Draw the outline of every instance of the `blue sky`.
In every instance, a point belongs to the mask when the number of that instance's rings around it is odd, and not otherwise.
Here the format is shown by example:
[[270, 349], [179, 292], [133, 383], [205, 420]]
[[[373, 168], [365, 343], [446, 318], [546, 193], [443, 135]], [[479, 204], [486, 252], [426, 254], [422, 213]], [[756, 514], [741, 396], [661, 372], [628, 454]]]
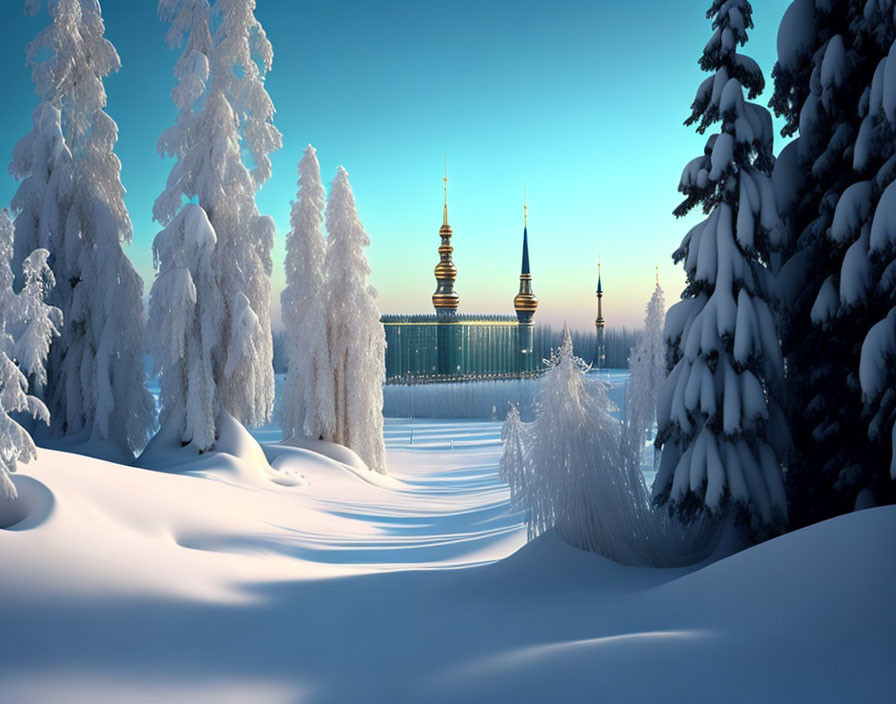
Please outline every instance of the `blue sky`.
[[[362, 219], [373, 242], [368, 254], [382, 312], [430, 312], [441, 215], [442, 153], [448, 153], [450, 214], [462, 312], [510, 313], [518, 284], [524, 179], [528, 184], [530, 248], [535, 291], [541, 302], [537, 320], [583, 328], [594, 325], [597, 255], [601, 253], [608, 326], [639, 326], [658, 265], [668, 302], [677, 299], [685, 278], [669, 257], [696, 216], [678, 222], [670, 213], [680, 200], [676, 188], [683, 165], [702, 151], [705, 139], [681, 124], [703, 75], [696, 62], [711, 30], [704, 14], [709, 0], [644, 0], [637, 2], [427, 1], [312, 3], [281, 0], [257, 0], [257, 13], [274, 47], [275, 59], [266, 85], [277, 109], [275, 123], [284, 135], [284, 148], [273, 156], [274, 175], [258, 196], [260, 210], [275, 217], [278, 227], [274, 280], [275, 300], [282, 286], [283, 241], [296, 188], [296, 164], [306, 143], [315, 144], [327, 183], [340, 163], [348, 169]], [[121, 128], [118, 152], [136, 237], [127, 252], [149, 287], [153, 274], [150, 244], [159, 228], [151, 219], [151, 204], [162, 188], [171, 164], [156, 154], [157, 137], [176, 117], [169, 97], [177, 53], [164, 45], [165, 24], [157, 19], [153, 0], [104, 0], [107, 35], [121, 54], [123, 69], [107, 80], [108, 111]], [[0, 113], [0, 156], [9, 161], [15, 142], [30, 129], [30, 114], [37, 102], [24, 59], [24, 46], [47, 22], [46, 13], [26, 18], [15, 0], [5, 0], [0, 31], [0, 59], [4, 68], [4, 108]], [[770, 85], [778, 25], [787, 1], [754, 0], [755, 29], [745, 51], [759, 62]], [[9, 203], [17, 184], [7, 175], [0, 180], [0, 203]]]

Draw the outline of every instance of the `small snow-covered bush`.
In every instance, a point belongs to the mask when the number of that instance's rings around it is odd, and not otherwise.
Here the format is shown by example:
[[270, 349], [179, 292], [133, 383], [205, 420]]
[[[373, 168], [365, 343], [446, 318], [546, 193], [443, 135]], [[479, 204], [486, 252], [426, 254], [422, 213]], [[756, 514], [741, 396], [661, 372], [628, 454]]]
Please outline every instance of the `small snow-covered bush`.
[[568, 330], [559, 351], [555, 351], [535, 401], [535, 421], [523, 424], [515, 407], [510, 410], [502, 432], [504, 447], [501, 463], [501, 477], [510, 484], [512, 501], [528, 511], [527, 523], [530, 540], [552, 528], [566, 541], [576, 547], [598, 553], [624, 564], [662, 566], [692, 563], [705, 555], [715, 527], [701, 523], [687, 529], [665, 512], [654, 512], [640, 466], [624, 452], [621, 424], [611, 415], [612, 405], [600, 380], [586, 377], [587, 365], [574, 355]]

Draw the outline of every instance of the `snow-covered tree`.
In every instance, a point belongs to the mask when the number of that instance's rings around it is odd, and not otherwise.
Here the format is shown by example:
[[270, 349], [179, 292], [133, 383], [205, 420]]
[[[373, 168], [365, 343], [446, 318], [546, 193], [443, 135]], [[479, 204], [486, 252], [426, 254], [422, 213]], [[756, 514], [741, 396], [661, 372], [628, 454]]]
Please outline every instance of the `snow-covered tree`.
[[619, 526], [609, 525], [620, 518], [617, 512], [607, 513], [601, 509], [618, 500], [620, 505], [634, 501], [624, 486], [628, 468], [624, 459], [619, 423], [611, 416], [612, 405], [601, 381], [586, 379], [587, 364], [575, 355], [569, 330], [565, 328], [562, 346], [554, 352], [535, 401], [535, 420], [530, 424], [522, 424], [515, 409], [509, 414], [502, 433], [505, 443], [501, 466], [516, 501], [528, 509], [528, 531], [531, 539], [556, 526], [561, 537], [574, 546], [608, 554], [608, 547], [604, 542]]
[[187, 204], [156, 237], [153, 245], [154, 259], [159, 272], [151, 290], [149, 310], [149, 325], [155, 369], [161, 379], [161, 428], [177, 433], [184, 444], [191, 443], [201, 453], [214, 445], [220, 398], [215, 373], [215, 357], [223, 342], [224, 309], [214, 270], [215, 233], [203, 209], [196, 204]]
[[[511, 502], [516, 507], [527, 509], [532, 505], [532, 516], [543, 516], [546, 512], [539, 506], [535, 506], [536, 501], [541, 497], [532, 491], [529, 484], [532, 475], [527, 459], [527, 428], [520, 415], [518, 406], [511, 404], [501, 430], [502, 454], [499, 464], [499, 477], [510, 486], [511, 494]], [[529, 541], [533, 539], [544, 529], [536, 520], [527, 523]]]
[[18, 321], [14, 351], [14, 355], [18, 366], [26, 375], [33, 390], [40, 391], [47, 383], [46, 362], [53, 339], [59, 336], [63, 325], [62, 311], [46, 302], [56, 282], [48, 263], [49, 251], [40, 248], [33, 251], [24, 261], [22, 266], [24, 281], [22, 289], [17, 296], [18, 309], [17, 313]]
[[625, 430], [624, 434], [627, 450], [638, 465], [644, 448], [645, 441], [655, 423], [657, 401], [660, 389], [666, 377], [666, 351], [663, 336], [663, 328], [665, 320], [665, 305], [663, 291], [657, 279], [654, 291], [647, 305], [644, 329], [629, 357], [630, 376], [625, 391]]
[[19, 463], [26, 463], [35, 458], [37, 451], [30, 435], [11, 414], [26, 413], [47, 424], [50, 419], [46, 405], [35, 396], [29, 394], [28, 375], [39, 384], [46, 380], [45, 362], [51, 339], [58, 334], [61, 317], [60, 310], [46, 304], [45, 297], [54, 283], [52, 273], [46, 263], [48, 251], [36, 248], [24, 261], [24, 288], [17, 296], [14, 291], [11, 263], [13, 255], [13, 226], [5, 208], [0, 213], [0, 501], [16, 498], [16, 488], [8, 476], [15, 472]]
[[328, 236], [326, 258], [329, 356], [333, 372], [335, 421], [332, 440], [353, 449], [371, 469], [382, 473], [386, 471], [383, 432], [383, 384], [385, 380], [385, 334], [376, 303], [376, 290], [366, 282], [370, 271], [364, 249], [371, 243], [358, 217], [353, 193], [346, 170], [340, 166], [332, 183], [326, 210], [326, 225]]
[[780, 26], [772, 108], [786, 119], [784, 134], [799, 134], [778, 158], [773, 175], [779, 208], [788, 230], [780, 276], [780, 303], [784, 348], [787, 360], [789, 397], [787, 407], [796, 450], [787, 475], [791, 522], [796, 527], [851, 510], [860, 491], [872, 487], [878, 495], [888, 493], [879, 426], [871, 420], [872, 442], [855, 442], [869, 431], [868, 416], [864, 413], [859, 368], [862, 343], [870, 327], [885, 314], [885, 291], [872, 283], [882, 277], [884, 266], [871, 244], [872, 218], [882, 193], [892, 179], [893, 131], [884, 113], [885, 62], [895, 37], [891, 1], [859, 3], [795, 0], [788, 9]]
[[291, 210], [291, 229], [286, 238], [286, 287], [281, 295], [282, 317], [286, 332], [288, 369], [279, 405], [280, 418], [285, 438], [304, 435], [316, 439], [332, 437], [335, 431], [334, 380], [331, 368], [327, 338], [327, 288], [325, 264], [327, 251], [322, 229], [326, 202], [326, 192], [322, 183], [315, 149], [308, 144], [299, 163], [298, 193]]
[[[858, 318], [862, 324], [860, 330], [867, 333], [862, 343], [858, 373], [866, 411], [868, 444], [866, 461], [839, 482], [872, 493], [877, 503], [896, 503], [896, 19], [893, 1], [879, 0], [869, 4], [873, 9], [866, 9], [861, 26], [864, 44], [872, 46], [880, 59], [871, 82], [860, 102], [861, 125], [855, 148], [855, 169], [869, 180], [864, 201], [844, 205], [849, 216], [864, 218], [861, 236], [847, 252], [843, 260], [841, 279], [841, 302], [848, 283], [848, 268], [854, 265], [849, 255], [857, 245], [868, 249], [862, 253], [871, 261], [867, 272], [861, 272], [864, 296], [845, 312], [844, 318]], [[853, 257], [864, 263], [864, 257]]]
[[502, 429], [503, 451], [501, 461], [501, 477], [510, 484], [513, 504], [526, 509], [529, 539], [555, 527], [559, 536], [576, 547], [596, 552], [624, 564], [663, 567], [691, 564], [704, 558], [714, 544], [715, 527], [705, 520], [685, 527], [664, 511], [652, 510], [650, 495], [639, 466], [625, 455], [621, 426], [611, 415], [613, 407], [600, 380], [586, 377], [587, 365], [575, 356], [569, 330], [564, 330], [563, 343], [553, 354], [535, 401], [535, 421], [523, 424], [516, 409], [512, 408]]
[[223, 340], [214, 356], [214, 379], [221, 406], [244, 424], [259, 425], [268, 420], [273, 409], [274, 391], [270, 313], [271, 253], [275, 230], [272, 218], [258, 214], [255, 192], [271, 177], [270, 153], [281, 146], [281, 136], [272, 123], [274, 108], [264, 86], [265, 73], [270, 69], [273, 56], [271, 45], [254, 14], [255, 0], [218, 0], [210, 9], [207, 0], [162, 0], [159, 5], [159, 16], [172, 22], [168, 43], [185, 48], [174, 70], [180, 81], [171, 95], [180, 111], [177, 124], [164, 132], [159, 143], [160, 152], [176, 158], [164, 190], [152, 209], [156, 220], [165, 226], [173, 220], [186, 201], [194, 201], [204, 211], [216, 237], [213, 255], [216, 283], [223, 299]]
[[[13, 270], [20, 270], [21, 263], [39, 246], [48, 249], [60, 241], [60, 235], [64, 229], [72, 193], [72, 156], [62, 132], [62, 119], [60, 111], [48, 102], [42, 102], [32, 113], [33, 129], [15, 145], [12, 160], [9, 169], [12, 176], [21, 182], [11, 203], [12, 210], [18, 214], [15, 219], [15, 238], [13, 258]], [[20, 273], [16, 287], [21, 288]]]
[[[17, 145], [10, 170], [22, 183], [12, 205], [23, 217], [16, 229], [15, 266], [36, 245], [47, 248], [57, 284], [52, 300], [63, 312], [65, 322], [60, 338], [51, 345], [45, 397], [50, 409], [55, 433], [110, 440], [128, 454], [143, 448], [154, 419], [154, 404], [144, 384], [145, 321], [141, 281], [121, 248], [131, 239], [132, 227], [125, 205], [119, 162], [113, 151], [118, 128], [104, 110], [107, 101], [102, 80], [120, 67], [118, 54], [104, 35], [104, 25], [97, 0], [57, 0], [48, 4], [52, 23], [28, 45], [27, 54], [38, 96], [45, 102], [35, 112], [34, 129]], [[28, 9], [37, 10], [39, 2], [28, 2]]]
[[787, 509], [781, 468], [787, 445], [786, 423], [775, 400], [783, 377], [782, 353], [769, 303], [774, 288], [763, 254], [779, 244], [780, 231], [771, 179], [773, 133], [769, 111], [744, 99], [744, 88], [752, 100], [762, 91], [765, 82], [756, 63], [736, 50], [747, 41], [747, 30], [752, 27], [752, 9], [748, 0], [714, 0], [707, 14], [715, 30], [700, 59], [701, 68], [712, 73], [699, 88], [686, 124], [696, 124], [700, 134], [721, 120], [720, 132], [709, 137], [704, 154], [686, 165], [679, 188], [686, 198], [674, 213], [680, 217], [699, 205], [709, 217], [688, 232], [673, 259], [683, 262], [688, 282], [681, 301], [669, 309], [664, 334], [668, 347], [669, 375], [661, 390], [657, 406], [658, 439], [662, 454], [653, 490], [656, 501], [687, 517], [702, 509], [721, 517], [732, 504], [746, 512], [754, 531], [764, 532], [781, 528]]

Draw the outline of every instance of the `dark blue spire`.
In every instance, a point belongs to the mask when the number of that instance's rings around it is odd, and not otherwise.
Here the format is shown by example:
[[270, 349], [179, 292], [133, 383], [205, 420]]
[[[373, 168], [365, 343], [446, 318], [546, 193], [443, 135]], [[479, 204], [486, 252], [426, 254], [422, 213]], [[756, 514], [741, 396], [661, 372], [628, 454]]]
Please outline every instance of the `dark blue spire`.
[[527, 227], [524, 226], [524, 235], [523, 248], [522, 261], [521, 274], [531, 274], [530, 269], [528, 249], [527, 234]]
[[602, 289], [600, 273], [599, 276], [597, 286], [597, 293], [602, 293]]

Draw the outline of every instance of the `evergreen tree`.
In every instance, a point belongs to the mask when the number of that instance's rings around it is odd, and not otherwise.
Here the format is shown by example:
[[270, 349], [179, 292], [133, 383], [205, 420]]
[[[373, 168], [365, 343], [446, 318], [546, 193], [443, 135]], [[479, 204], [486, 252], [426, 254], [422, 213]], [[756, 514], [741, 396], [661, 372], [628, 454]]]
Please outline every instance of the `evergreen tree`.
[[655, 289], [647, 305], [644, 329], [631, 353], [629, 360], [630, 377], [625, 390], [625, 438], [627, 449], [636, 465], [640, 465], [640, 457], [644, 448], [645, 439], [655, 423], [657, 399], [661, 387], [666, 378], [665, 345], [663, 338], [663, 329], [665, 318], [665, 306], [663, 290], [657, 281]]
[[340, 166], [331, 186], [326, 212], [326, 225], [328, 236], [326, 259], [329, 355], [334, 378], [335, 421], [332, 440], [354, 450], [372, 470], [385, 473], [385, 451], [383, 435], [383, 384], [385, 380], [385, 333], [375, 301], [377, 291], [366, 282], [370, 271], [364, 250], [371, 243], [358, 217], [354, 198], [346, 170]]
[[[132, 238], [132, 225], [125, 206], [119, 161], [113, 152], [118, 128], [104, 110], [107, 101], [102, 80], [120, 67], [118, 54], [104, 35], [104, 25], [97, 0], [58, 0], [48, 4], [52, 23], [28, 45], [27, 54], [37, 92], [44, 102], [34, 114], [34, 130], [17, 145], [10, 171], [22, 181], [12, 205], [23, 217], [16, 233], [15, 269], [36, 244], [50, 250], [49, 262], [57, 283], [52, 299], [63, 312], [65, 322], [60, 338], [52, 344], [48, 364], [48, 381], [44, 397], [50, 407], [55, 434], [110, 440], [128, 454], [143, 448], [154, 420], [154, 404], [146, 388], [143, 358], [145, 346], [142, 282], [121, 248]], [[27, 8], [36, 12], [39, 3], [31, 2]]]
[[60, 310], [46, 304], [45, 297], [55, 281], [47, 263], [48, 251], [38, 248], [24, 260], [24, 288], [17, 296], [14, 291], [11, 263], [13, 255], [13, 227], [6, 210], [0, 211], [0, 501], [16, 499], [16, 489], [8, 475], [16, 471], [18, 463], [27, 463], [38, 454], [30, 434], [18, 423], [13, 414], [26, 413], [47, 424], [50, 419], [48, 410], [42, 401], [29, 393], [28, 375], [39, 384], [46, 380], [45, 361], [51, 339], [58, 334], [61, 317]]
[[214, 270], [215, 233], [203, 209], [196, 204], [187, 204], [156, 237], [153, 246], [154, 259], [159, 271], [151, 291], [149, 315], [153, 360], [160, 378], [162, 430], [177, 433], [182, 443], [191, 444], [200, 452], [210, 449], [216, 440], [216, 422], [220, 408], [220, 395], [215, 374], [215, 359], [223, 343], [224, 307]]
[[212, 353], [214, 382], [220, 406], [244, 424], [259, 425], [270, 419], [274, 397], [270, 311], [271, 253], [275, 230], [272, 218], [258, 214], [254, 193], [269, 179], [271, 170], [269, 154], [281, 146], [281, 136], [272, 123], [274, 108], [264, 86], [264, 74], [270, 69], [273, 56], [271, 45], [254, 14], [255, 0], [218, 0], [210, 9], [207, 0], [161, 0], [159, 16], [172, 22], [168, 43], [185, 48], [174, 70], [180, 81], [172, 96], [180, 111], [177, 124], [161, 135], [159, 151], [176, 158], [165, 188], [152, 209], [156, 220], [165, 226], [172, 222], [185, 200], [194, 201], [205, 213], [216, 238], [213, 255], [216, 284], [223, 300], [223, 338]]
[[787, 121], [783, 134], [799, 136], [784, 149], [774, 168], [775, 189], [787, 232], [782, 257], [780, 296], [781, 326], [787, 363], [789, 397], [786, 405], [796, 450], [786, 476], [791, 524], [798, 527], [851, 510], [860, 491], [868, 487], [885, 493], [881, 442], [855, 442], [869, 432], [868, 416], [864, 412], [859, 370], [862, 343], [869, 328], [885, 314], [880, 293], [873, 284], [877, 272], [870, 246], [874, 208], [889, 180], [892, 131], [882, 113], [883, 63], [894, 37], [891, 2], [858, 3], [796, 0], [788, 9], [780, 26], [772, 108]]
[[285, 438], [304, 435], [315, 439], [332, 437], [335, 431], [334, 391], [327, 337], [327, 286], [325, 274], [326, 245], [322, 230], [326, 198], [315, 149], [308, 144], [298, 167], [299, 177], [297, 198], [292, 204], [291, 228], [286, 240], [286, 287], [281, 295], [282, 317], [286, 329], [288, 369], [280, 402], [280, 418]]
[[780, 231], [770, 174], [773, 162], [771, 115], [763, 108], [749, 101], [759, 95], [765, 83], [756, 62], [736, 51], [747, 42], [753, 11], [748, 0], [714, 0], [707, 14], [714, 32], [700, 59], [700, 68], [713, 74], [700, 86], [686, 124], [696, 124], [700, 134], [721, 120], [720, 132], [709, 137], [704, 154], [686, 165], [679, 188], [686, 198], [674, 213], [680, 217], [700, 204], [708, 217], [688, 233], [673, 258], [684, 263], [688, 283], [681, 300], [669, 310], [665, 327], [670, 373], [660, 392], [657, 414], [661, 460], [653, 490], [655, 500], [687, 518], [702, 510], [719, 517], [733, 507], [741, 511], [756, 534], [780, 529], [786, 513], [782, 466], [787, 445], [786, 424], [775, 400], [783, 377], [782, 354], [769, 303], [774, 281], [767, 267], [768, 253], [779, 244]]

